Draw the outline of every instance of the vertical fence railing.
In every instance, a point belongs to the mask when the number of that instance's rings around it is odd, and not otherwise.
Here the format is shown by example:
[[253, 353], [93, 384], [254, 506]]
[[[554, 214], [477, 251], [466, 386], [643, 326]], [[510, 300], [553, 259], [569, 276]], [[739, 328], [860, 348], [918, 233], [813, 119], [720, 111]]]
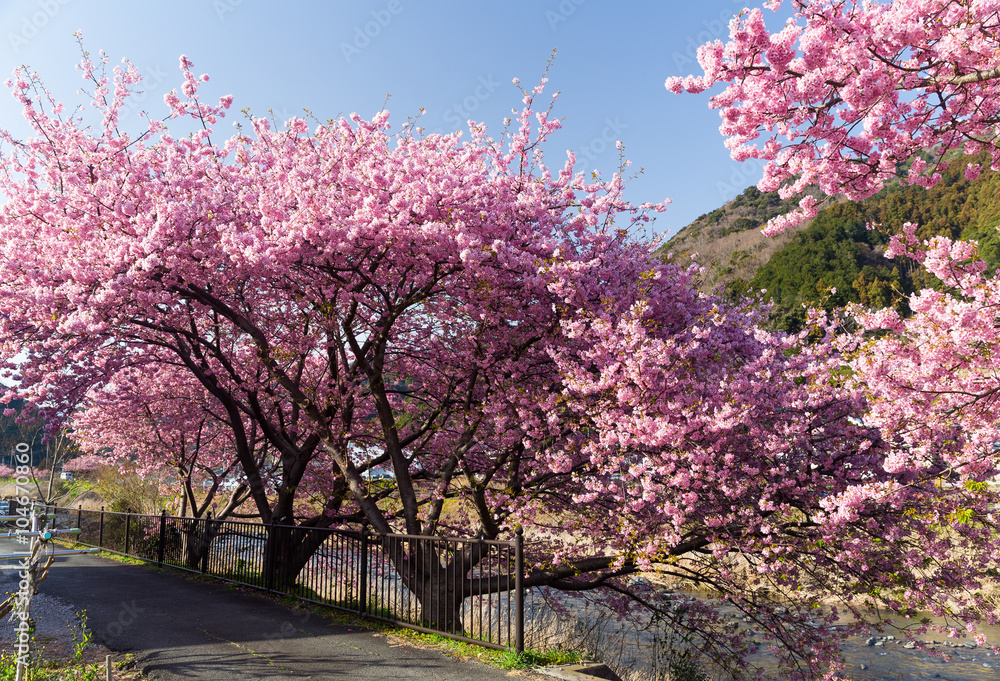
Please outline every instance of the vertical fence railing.
[[356, 559], [358, 574], [358, 610], [364, 614], [368, 614], [371, 609], [369, 595], [377, 578], [372, 571], [374, 564], [372, 558], [372, 536], [366, 523], [362, 523], [359, 533], [359, 541]]
[[[521, 530], [509, 541], [372, 533], [364, 523], [359, 529], [308, 528], [230, 520], [181, 518], [162, 514], [150, 515], [102, 510], [60, 509], [74, 514], [81, 531], [78, 542], [162, 565], [169, 565], [312, 602], [494, 648], [523, 651], [525, 619], [524, 544]], [[307, 562], [296, 563], [288, 545], [301, 541], [316, 547]]]
[[163, 510], [160, 516], [159, 531], [157, 545], [157, 563], [161, 565], [163, 564], [165, 556], [166, 524], [166, 510]]
[[130, 542], [131, 517], [131, 513], [126, 510], [125, 517], [124, 544], [123, 553], [129, 554]]
[[520, 653], [524, 651], [524, 588], [523, 584], [524, 568], [523, 545], [523, 529], [518, 527], [515, 532], [514, 546], [515, 558], [514, 574], [515, 578], [515, 604], [514, 608], [515, 622], [515, 650]]

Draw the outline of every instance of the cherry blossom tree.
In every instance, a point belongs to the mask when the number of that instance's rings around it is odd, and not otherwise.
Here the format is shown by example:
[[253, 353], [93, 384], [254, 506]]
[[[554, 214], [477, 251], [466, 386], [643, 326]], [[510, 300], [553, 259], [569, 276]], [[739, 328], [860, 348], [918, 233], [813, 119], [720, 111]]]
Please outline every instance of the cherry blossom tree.
[[[166, 472], [177, 478], [180, 489], [180, 515], [201, 518], [210, 509], [222, 483], [233, 476], [239, 465], [227, 436], [232, 428], [218, 420], [202, 387], [187, 372], [181, 373], [168, 365], [152, 366], [118, 372], [114, 382], [102, 386], [91, 394], [87, 408], [73, 415], [74, 437], [87, 452], [106, 452], [104, 462], [127, 467], [145, 477]], [[225, 506], [216, 517], [226, 517], [248, 497], [245, 484], [239, 484]]]
[[109, 461], [106, 457], [96, 454], [83, 454], [68, 461], [63, 465], [63, 470], [71, 473], [78, 474], [88, 475], [96, 472], [103, 467], [110, 465]]
[[[232, 430], [218, 406], [189, 373], [165, 362], [122, 370], [115, 375], [114, 382], [105, 384], [88, 394], [87, 407], [73, 416], [73, 437], [85, 451], [92, 452], [87, 458], [133, 471], [141, 477], [159, 480], [166, 474], [177, 482], [162, 487], [180, 496], [179, 516], [196, 520], [213, 513], [216, 519], [229, 518], [249, 497], [247, 485], [238, 479], [241, 470], [232, 445]], [[209, 526], [206, 531], [196, 533], [197, 524], [191, 521], [181, 528], [181, 557], [191, 567], [199, 565], [205, 549], [217, 534], [218, 525]], [[258, 471], [268, 472], [268, 446], [254, 438], [251, 443]], [[217, 502], [223, 498], [222, 485], [233, 484], [221, 506]], [[250, 431], [257, 437], [258, 432], [251, 427]]]
[[[830, 195], [841, 193], [855, 200], [872, 195], [905, 167], [905, 180], [931, 187], [953, 151], [987, 152], [996, 171], [1000, 152], [996, 143], [999, 9], [993, 2], [897, 1], [889, 3], [794, 2], [795, 16], [779, 33], [767, 34], [760, 9], [746, 12], [731, 23], [731, 42], [703, 46], [699, 56], [705, 76], [667, 79], [669, 90], [701, 91], [719, 82], [729, 85], [711, 104], [723, 110], [723, 131], [735, 158], [762, 158], [768, 161], [761, 187], [793, 194], [813, 182]], [[903, 544], [892, 579], [872, 590], [869, 605], [899, 617], [926, 610], [944, 619], [943, 629], [953, 637], [975, 631], [976, 622], [996, 623], [995, 580], [998, 570], [995, 509], [1000, 497], [993, 482], [1000, 469], [996, 431], [996, 332], [997, 278], [976, 255], [976, 244], [939, 237], [920, 242], [914, 225], [904, 225], [885, 254], [913, 258], [943, 283], [912, 295], [907, 319], [892, 310], [850, 310], [848, 316], [856, 331], [844, 332], [835, 341], [847, 370], [845, 388], [867, 402], [862, 421], [883, 433], [885, 457], [866, 474], [869, 483], [826, 496], [823, 506], [849, 526], [859, 519], [858, 510], [878, 506], [889, 516], [901, 513], [918, 523], [894, 522], [874, 545], [855, 535], [855, 546], [871, 546], [855, 557], [864, 571], [887, 569], [883, 544]], [[797, 214], [768, 225], [772, 232], [815, 211], [815, 203], [806, 200]], [[826, 334], [832, 322], [817, 316], [813, 328]], [[760, 148], [750, 144], [763, 135], [767, 138]], [[980, 169], [973, 165], [967, 176], [974, 179]]]
[[[94, 83], [92, 106], [103, 116], [102, 128], [92, 132], [80, 111], [67, 116], [34, 75], [20, 72], [10, 84], [37, 136], [24, 142], [6, 134], [5, 186], [3, 267], [18, 283], [2, 291], [7, 351], [27, 354], [16, 391], [43, 411], [51, 424], [61, 423], [98, 388], [122, 383], [123, 372], [170, 354], [219, 405], [261, 520], [323, 528], [338, 519], [345, 498], [375, 530], [433, 534], [444, 527], [494, 537], [512, 529], [489, 497], [497, 474], [529, 475], [539, 456], [521, 445], [526, 425], [514, 410], [536, 406], [559, 383], [547, 346], [562, 334], [559, 321], [567, 309], [626, 289], [654, 264], [648, 245], [628, 239], [628, 221], [647, 219], [621, 199], [622, 178], [588, 183], [572, 172], [572, 159], [555, 174], [547, 169], [539, 145], [559, 124], [531, 107], [537, 92], [525, 93], [525, 107], [499, 142], [475, 125], [468, 143], [458, 135], [419, 137], [409, 128], [390, 136], [387, 113], [365, 122], [358, 116], [309, 129], [301, 119], [278, 131], [261, 119], [219, 147], [211, 131], [232, 100], [201, 104], [190, 62], [183, 57], [184, 94], [167, 96], [173, 126], [192, 119], [201, 127], [176, 139], [156, 120], [136, 138], [115, 129], [115, 116], [138, 77], [133, 67], [118, 68], [110, 81], [85, 58], [82, 73]], [[306, 518], [294, 518], [296, 492], [307, 473], [325, 466], [329, 492], [323, 508]], [[276, 501], [268, 497], [245, 420], [257, 427], [281, 462]], [[324, 534], [293, 532], [299, 543], [271, 552], [285, 562], [280, 573], [292, 580]], [[396, 503], [389, 511], [365, 482], [364, 472], [379, 465], [392, 468]], [[435, 578], [438, 562], [428, 558], [425, 573], [414, 578], [413, 589], [421, 599], [447, 580]], [[467, 494], [474, 515], [442, 522], [446, 496]], [[443, 613], [444, 625], [452, 628], [454, 613]], [[546, 579], [576, 570], [567, 565]]]
[[14, 464], [14, 454], [16, 444], [23, 443], [28, 446], [33, 460], [37, 457], [38, 465], [29, 465], [28, 473], [38, 499], [50, 504], [57, 503], [67, 495], [59, 491], [60, 486], [57, 477], [59, 471], [67, 461], [78, 455], [79, 451], [69, 434], [64, 428], [46, 435], [43, 421], [38, 412], [30, 406], [18, 401], [4, 409], [4, 417], [14, 419], [6, 425], [3, 435], [3, 446], [7, 448], [10, 465]]
[[924, 489], [923, 498], [932, 500], [920, 513], [930, 523], [948, 532], [928, 539], [943, 547], [957, 537], [964, 539], [962, 552], [970, 567], [965, 582], [953, 597], [965, 607], [979, 609], [991, 624], [997, 624], [995, 599], [985, 595], [995, 588], [1000, 553], [997, 549], [995, 512], [1000, 496], [996, 478], [1000, 473], [1000, 443], [997, 438], [998, 408], [996, 307], [1000, 299], [1000, 280], [976, 254], [976, 244], [939, 237], [921, 242], [915, 235], [917, 225], [906, 224], [902, 233], [892, 238], [887, 256], [913, 258], [943, 282], [943, 290], [924, 289], [910, 296], [911, 315], [903, 319], [893, 310], [851, 310], [861, 328], [839, 340], [850, 362], [855, 388], [867, 394], [871, 405], [864, 421], [880, 428], [891, 441], [892, 451], [882, 466], [905, 482], [907, 498]]
[[[747, 630], [733, 631], [717, 603], [664, 603], [629, 588], [627, 578], [647, 569], [712, 588], [784, 646], [784, 678], [813, 678], [837, 657], [836, 612], [816, 608], [831, 597], [856, 610], [877, 593], [876, 588], [916, 554], [931, 531], [890, 493], [903, 483], [882, 465], [888, 452], [877, 431], [861, 423], [864, 403], [844, 383], [828, 341], [814, 343], [761, 330], [762, 312], [696, 291], [692, 269], [659, 260], [633, 230], [655, 206], [632, 207], [624, 200], [622, 175], [589, 181], [575, 171], [572, 154], [558, 169], [547, 166], [542, 147], [560, 124], [535, 105], [543, 86], [524, 92], [523, 106], [496, 140], [475, 123], [468, 134], [422, 136], [409, 125], [392, 134], [386, 112], [314, 125], [295, 118], [280, 130], [257, 118], [221, 144], [214, 129], [233, 101], [203, 104], [191, 62], [182, 56], [183, 90], [165, 97], [171, 114], [136, 136], [117, 130], [117, 113], [139, 81], [128, 64], [108, 77], [86, 57], [81, 64], [101, 125], [88, 128], [84, 109], [68, 113], [34, 75], [20, 70], [9, 84], [35, 134], [25, 141], [6, 134], [0, 189], [8, 198], [0, 217], [0, 336], [6, 356], [22, 352], [28, 361], [8, 367], [19, 383], [6, 397], [28, 399], [55, 431], [85, 405], [80, 424], [148, 404], [154, 418], [136, 422], [145, 441], [190, 439], [205, 414], [224, 426], [260, 520], [296, 526], [271, 538], [278, 576], [291, 582], [334, 523], [361, 519], [378, 533], [511, 537], [518, 525], [527, 530], [531, 567], [524, 584], [574, 591], [601, 588], [659, 609], [734, 676], [759, 675]], [[460, 604], [462, 597], [509, 588], [475, 575], [481, 548], [444, 554], [418, 544], [402, 577], [422, 603]], [[445, 630], [460, 630], [457, 607], [425, 608], [423, 616]], [[947, 599], [936, 573], [914, 588], [937, 604]], [[278, 463], [272, 491], [259, 455], [265, 445]], [[301, 488], [322, 490], [322, 504], [297, 508]], [[392, 485], [366, 485], [366, 471], [391, 469]], [[932, 554], [941, 572], [963, 574], [943, 549]]]
[[[721, 131], [734, 160], [765, 159], [764, 175], [757, 187], [763, 191], [779, 190], [786, 199], [813, 184], [830, 196], [841, 194], [853, 200], [868, 198], [897, 177], [929, 188], [939, 180], [950, 151], [961, 149], [968, 155], [988, 151], [992, 169], [1000, 169], [1000, 145], [996, 143], [1000, 89], [1000, 13], [994, 3], [975, 0], [895, 0], [891, 2], [859, 2], [855, 0], [791, 0], [794, 16], [776, 33], [768, 33], [762, 9], [745, 10], [730, 23], [730, 42], [715, 41], [699, 48], [698, 59], [705, 72], [701, 76], [669, 77], [665, 84], [671, 92], [701, 92], [721, 83], [727, 88], [711, 98], [710, 107], [722, 109]], [[799, 210], [770, 221], [765, 233], [776, 233], [816, 213], [817, 200], [809, 195], [802, 200]], [[965, 172], [971, 180], [980, 173], [975, 163]], [[764, 4], [776, 12], [784, 3], [774, 0]]]

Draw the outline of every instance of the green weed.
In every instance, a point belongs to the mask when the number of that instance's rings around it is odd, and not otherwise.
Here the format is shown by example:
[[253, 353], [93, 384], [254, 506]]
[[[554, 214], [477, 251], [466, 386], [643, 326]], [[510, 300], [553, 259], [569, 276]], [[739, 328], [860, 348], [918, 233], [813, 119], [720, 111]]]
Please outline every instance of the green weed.
[[[102, 665], [76, 662], [69, 663], [45, 662], [38, 658], [31, 658], [26, 668], [25, 681], [97, 681], [102, 678], [103, 672]], [[15, 655], [7, 653], [0, 653], [0, 681], [15, 681], [17, 672], [17, 660]]]
[[382, 628], [366, 622], [365, 627], [380, 629], [386, 633], [416, 645], [422, 645], [434, 648], [459, 659], [474, 659], [482, 663], [508, 670], [573, 663], [582, 660], [583, 656], [580, 652], [567, 650], [539, 651], [527, 650], [519, 654], [512, 650], [495, 650], [456, 640], [437, 634], [431, 634], [403, 628], [393, 627]]
[[76, 613], [79, 619], [77, 623], [66, 625], [71, 631], [75, 649], [73, 657], [74, 662], [82, 661], [85, 650], [88, 647], [94, 633], [87, 628], [87, 618], [86, 609]]

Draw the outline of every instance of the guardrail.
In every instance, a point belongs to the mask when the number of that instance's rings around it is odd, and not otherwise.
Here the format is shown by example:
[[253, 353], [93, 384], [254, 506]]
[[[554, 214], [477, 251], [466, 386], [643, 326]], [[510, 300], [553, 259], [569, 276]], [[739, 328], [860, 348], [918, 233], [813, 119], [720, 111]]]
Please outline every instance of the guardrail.
[[[81, 529], [76, 542], [150, 562], [190, 571], [420, 630], [497, 649], [524, 650], [523, 540], [520, 533], [511, 541], [372, 533], [364, 527], [357, 529], [316, 528], [205, 518], [195, 518], [63, 508], [55, 508], [61, 522]], [[287, 546], [308, 546], [297, 554]]]

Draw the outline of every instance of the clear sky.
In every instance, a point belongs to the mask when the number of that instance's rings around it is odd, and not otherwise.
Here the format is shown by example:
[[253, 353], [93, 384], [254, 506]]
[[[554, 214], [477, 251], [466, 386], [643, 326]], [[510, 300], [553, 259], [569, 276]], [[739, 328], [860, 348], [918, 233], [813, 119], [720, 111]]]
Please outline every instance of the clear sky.
[[[559, 52], [549, 73], [548, 91], [561, 93], [555, 109], [564, 126], [548, 147], [550, 165], [557, 150], [573, 149], [582, 167], [609, 175], [617, 168], [616, 140], [623, 141], [633, 170], [644, 169], [625, 194], [634, 203], [674, 200], [656, 222], [655, 231], [670, 234], [759, 180], [760, 166], [731, 162], [718, 130], [718, 112], [707, 108], [708, 95], [671, 95], [662, 84], [667, 76], [698, 72], [694, 48], [704, 41], [728, 37], [728, 20], [744, 6], [744, 0], [667, 1], [529, 0], [479, 1], [347, 0], [5, 0], [0, 6], [0, 70], [7, 74], [22, 63], [39, 72], [56, 98], [75, 105], [82, 81], [74, 66], [81, 58], [72, 32], [82, 29], [88, 51], [104, 50], [114, 64], [127, 57], [145, 77], [141, 107], [160, 118], [167, 111], [161, 96], [181, 83], [177, 57], [185, 53], [195, 64], [194, 72], [212, 76], [202, 91], [205, 96], [235, 95], [230, 120], [239, 119], [245, 106], [256, 116], [272, 111], [282, 121], [307, 109], [320, 120], [356, 112], [368, 118], [387, 103], [396, 127], [423, 109], [422, 126], [430, 132], [464, 130], [467, 118], [484, 122], [496, 132], [521, 97], [510, 81], [517, 76], [527, 87], [537, 82], [553, 49]], [[18, 104], [0, 92], [0, 126], [23, 131]], [[130, 118], [132, 130], [144, 128], [139, 118]]]

